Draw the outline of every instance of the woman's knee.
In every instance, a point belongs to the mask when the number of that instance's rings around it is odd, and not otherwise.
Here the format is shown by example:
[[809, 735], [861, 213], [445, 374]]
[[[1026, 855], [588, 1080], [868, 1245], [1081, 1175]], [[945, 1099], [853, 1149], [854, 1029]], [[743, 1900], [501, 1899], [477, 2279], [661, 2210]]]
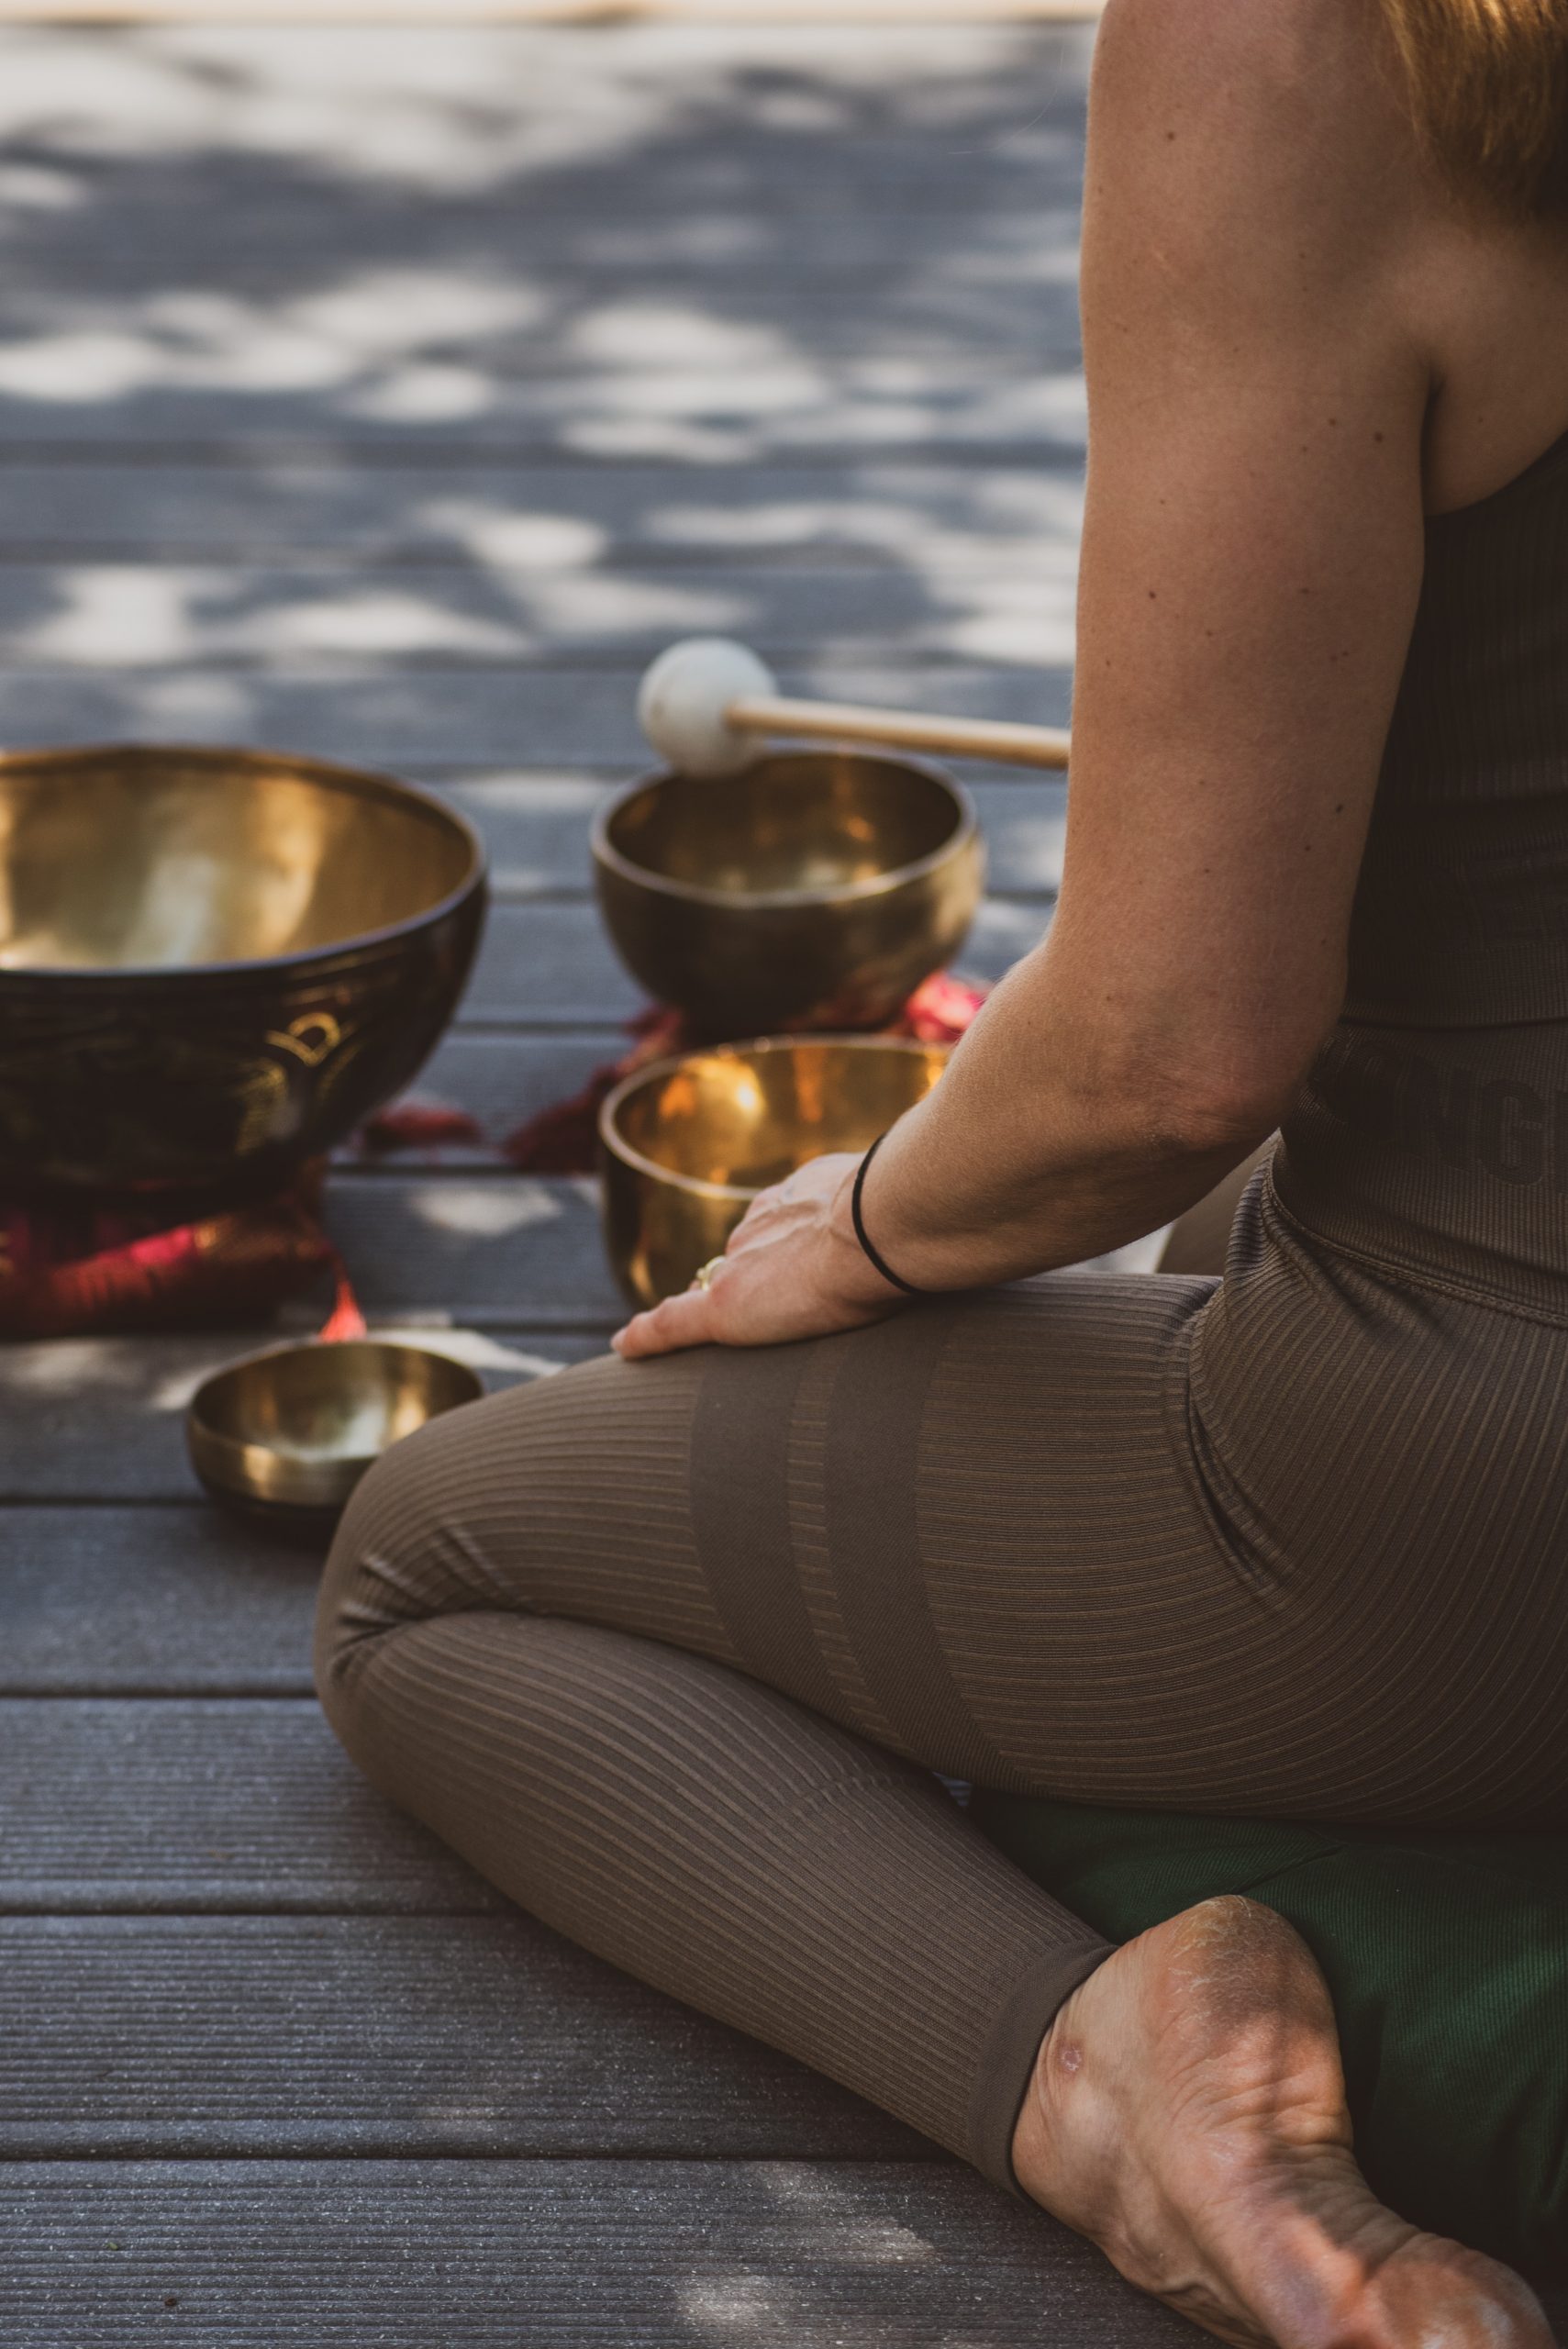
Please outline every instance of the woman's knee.
[[632, 1366], [609, 1353], [444, 1416], [395, 1447], [367, 1475], [350, 1503], [327, 1566], [317, 1620], [317, 1683], [328, 1709], [362, 1676], [381, 1641], [436, 1617], [475, 1611], [562, 1615], [689, 1645], [729, 1658], [729, 1638], [706, 1586], [691, 1522], [688, 1481], [702, 1363], [690, 1353]]
[[471, 1558], [453, 1496], [464, 1481], [469, 1432], [458, 1424], [487, 1408], [478, 1405], [445, 1417], [396, 1444], [372, 1466], [350, 1497], [329, 1552], [319, 1593], [316, 1626], [316, 1667], [318, 1692], [329, 1716], [370, 1644], [398, 1628], [473, 1604]]

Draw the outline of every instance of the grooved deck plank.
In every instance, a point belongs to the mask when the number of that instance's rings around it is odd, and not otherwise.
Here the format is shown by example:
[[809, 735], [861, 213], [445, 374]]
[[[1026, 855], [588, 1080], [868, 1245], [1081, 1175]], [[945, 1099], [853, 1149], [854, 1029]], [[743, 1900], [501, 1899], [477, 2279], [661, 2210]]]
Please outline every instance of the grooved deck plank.
[[859, 459], [784, 465], [566, 462], [518, 466], [455, 457], [445, 464], [379, 462], [351, 453], [305, 464], [246, 456], [242, 448], [225, 460], [131, 463], [28, 458], [13, 451], [0, 463], [0, 561], [231, 562], [240, 547], [250, 563], [316, 563], [328, 576], [361, 563], [420, 572], [430, 562], [507, 563], [544, 575], [662, 563], [704, 574], [710, 566], [764, 560], [773, 571], [839, 563], [859, 574], [925, 570], [939, 561], [1026, 573], [1043, 544], [1075, 550], [1083, 503], [1079, 466], [887, 464]]
[[[373, 1168], [381, 1181], [406, 1179], [419, 1171], [465, 1177], [507, 1171], [495, 1146], [526, 1119], [577, 1092], [595, 1069], [615, 1063], [628, 1049], [629, 1037], [620, 1025], [606, 1025], [522, 1039], [506, 1029], [459, 1028], [450, 1034], [416, 1082], [417, 1094], [462, 1107], [481, 1123], [487, 1140], [480, 1145], [444, 1143], [405, 1148], [370, 1157], [351, 1153], [339, 1163], [363, 1174]], [[506, 1303], [503, 1309], [507, 1322], [526, 1319], [528, 1308]], [[974, 968], [967, 954], [962, 967]]]
[[315, 1552], [281, 1543], [267, 1531], [222, 1516], [192, 1491], [186, 1505], [10, 1507], [4, 1515], [6, 1632], [0, 1650], [0, 1695], [95, 1693], [262, 1693], [305, 1697], [311, 1693], [310, 1637], [320, 1559]]
[[[289, 1321], [266, 1329], [157, 1338], [87, 1338], [44, 1342], [0, 1344], [0, 1502], [96, 1500], [141, 1502], [194, 1500], [200, 1493], [185, 1456], [183, 1428], [184, 1406], [203, 1376], [239, 1353], [307, 1334], [327, 1307], [325, 1297], [316, 1315], [293, 1308]], [[435, 1325], [421, 1333], [423, 1341], [467, 1358], [497, 1387], [604, 1350], [602, 1338], [504, 1329], [483, 1338]], [[393, 1228], [406, 1230], [412, 1217], [406, 1213]]]
[[608, 1332], [626, 1312], [605, 1262], [595, 1185], [591, 1179], [542, 1180], [519, 1176], [365, 1176], [341, 1172], [329, 1187], [327, 1218], [365, 1310], [387, 1317], [408, 1311], [450, 1310], [458, 1319], [539, 1328], [549, 1319]]
[[1042, 2342], [1139, 2349], [1194, 2343], [1191, 2329], [1119, 2283], [1089, 2247], [970, 2174], [932, 2165], [390, 2163], [17, 2165], [0, 2189], [0, 2253], [16, 2349], [158, 2349], [183, 2334], [209, 2349], [1040, 2349]]
[[937, 2149], [841, 2089], [584, 1954], [519, 1912], [491, 1918], [139, 1918], [0, 1920], [0, 1968], [29, 2030], [0, 2043], [0, 2159], [106, 2154], [117, 2159], [431, 2155], [936, 2159]]
[[[439, 343], [442, 364], [479, 376], [494, 398], [509, 396], [526, 413], [535, 386], [553, 390], [566, 375], [598, 385], [637, 367], [637, 349], [651, 315], [685, 306], [692, 322], [687, 343], [694, 359], [711, 353], [743, 374], [772, 376], [807, 351], [818, 364], [948, 368], [977, 343], [994, 348], [996, 371], [1030, 364], [1063, 375], [1078, 362], [1076, 297], [1072, 277], [1074, 217], [1056, 225], [1054, 271], [1005, 255], [967, 273], [962, 235], [951, 275], [921, 272], [917, 246], [906, 242], [900, 268], [891, 248], [881, 267], [827, 288], [752, 285], [741, 303], [732, 299], [745, 274], [694, 284], [662, 270], [642, 280], [632, 267], [577, 290], [559, 280], [544, 299], [498, 300], [496, 320], [476, 332], [408, 336], [416, 366], [424, 342]], [[161, 271], [144, 288], [146, 295], [199, 303], [204, 293], [243, 309], [263, 310], [278, 300], [278, 254], [259, 270], [175, 288]], [[48, 260], [38, 247], [19, 273], [17, 310], [52, 311]], [[448, 246], [424, 239], [427, 261], [386, 246], [382, 270], [387, 277], [462, 266]], [[149, 371], [172, 389], [189, 384], [203, 392], [228, 371], [183, 353], [183, 362]], [[486, 259], [505, 262], [514, 284], [522, 278], [502, 232]], [[381, 402], [412, 373], [410, 366], [378, 378]], [[330, 285], [329, 266], [317, 255], [316, 287]], [[101, 287], [104, 301], [125, 292], [123, 270], [119, 283]], [[24, 362], [15, 375], [25, 395], [33, 371]], [[221, 395], [231, 409], [241, 386], [224, 385]], [[1040, 229], [1049, 238], [1050, 215], [1040, 215]], [[295, 280], [301, 308], [310, 298]], [[0, 387], [9, 372], [0, 355]]]
[[[500, 1141], [528, 1119], [575, 1094], [595, 1069], [620, 1059], [631, 1040], [617, 1022], [573, 1024], [560, 1033], [520, 1037], [506, 1026], [491, 1033], [462, 1027], [450, 1030], [415, 1082], [413, 1092], [461, 1107], [481, 1123], [491, 1144]], [[366, 1161], [388, 1176], [420, 1165], [460, 1172], [479, 1160], [464, 1145], [447, 1144], [402, 1150]], [[531, 1008], [549, 1025], [550, 1007], [529, 1007], [518, 1001], [517, 1011]]]
[[[382, 674], [345, 665], [279, 675], [233, 669], [152, 666], [131, 672], [78, 673], [18, 665], [0, 666], [6, 743], [17, 749], [67, 740], [161, 740], [195, 739], [220, 744], [256, 744], [402, 769], [431, 763], [641, 767], [647, 761], [633, 714], [638, 665], [533, 670], [433, 668]], [[1070, 714], [1070, 678], [1065, 668], [1012, 672], [916, 661], [906, 665], [843, 666], [827, 662], [780, 673], [782, 691], [912, 707], [938, 707], [954, 715], [1064, 724]]]
[[587, 373], [516, 382], [485, 376], [446, 407], [421, 414], [428, 372], [416, 360], [324, 392], [171, 385], [93, 392], [70, 384], [68, 346], [49, 390], [7, 393], [0, 375], [0, 440], [17, 451], [54, 454], [75, 446], [116, 451], [264, 448], [277, 455], [306, 455], [323, 444], [438, 453], [466, 449], [519, 461], [606, 459], [758, 462], [864, 456], [1061, 464], [1084, 459], [1086, 422], [1082, 377], [1075, 363], [1040, 371], [1024, 362], [915, 360], [895, 352], [858, 360], [806, 353], [744, 370], [646, 366], [622, 376]]
[[311, 1699], [36, 1699], [0, 1700], [0, 1913], [38, 1912], [493, 1912], [502, 1898], [435, 1839], [375, 1796], [339, 1747], [316, 1703]]
[[[572, 305], [575, 345], [605, 364], [625, 363], [627, 350], [597, 346], [593, 329], [604, 302], [668, 302], [673, 290], [753, 329], [770, 318], [797, 327], [808, 304], [813, 332], [870, 308], [870, 327], [939, 323], [954, 298], [1017, 295], [1029, 304], [1028, 323], [1047, 339], [1076, 343], [1079, 126], [1075, 108], [1062, 110], [1065, 133], [1037, 151], [1032, 191], [1020, 173], [1014, 202], [951, 200], [912, 219], [896, 206], [896, 181], [862, 179], [862, 208], [850, 217], [768, 210], [777, 180], [738, 189], [733, 207], [717, 227], [671, 208], [633, 209], [632, 182], [645, 191], [673, 158], [595, 173], [591, 204], [551, 209], [539, 190], [511, 186], [480, 199], [306, 184], [219, 159], [205, 176], [212, 199], [201, 213], [189, 210], [183, 174], [156, 168], [95, 173], [91, 197], [107, 206], [88, 240], [69, 216], [34, 223], [15, 290], [23, 302], [50, 295], [50, 263], [70, 256], [82, 264], [81, 292], [112, 292], [170, 282], [172, 256], [187, 285], [217, 282], [240, 300], [279, 292], [296, 297], [349, 239], [366, 269], [413, 275], [470, 255], [505, 250], [512, 270], [534, 295], [418, 318], [448, 348], [478, 345], [516, 360]], [[744, 161], [736, 141], [720, 134], [708, 143], [708, 168]], [[1018, 322], [997, 317], [997, 347], [1017, 351]], [[265, 215], [246, 208], [266, 188]]]
[[[840, 165], [838, 183], [855, 208], [797, 204], [799, 183], [781, 184], [782, 151], [768, 155], [766, 132], [713, 121], [682, 156], [663, 139], [633, 159], [606, 160], [573, 193], [545, 171], [509, 174], [479, 195], [295, 176], [231, 154], [212, 158], [202, 173], [208, 204], [190, 209], [187, 173], [171, 161], [102, 166], [77, 181], [83, 203], [30, 221], [15, 292], [23, 302], [50, 296], [49, 265], [69, 257], [82, 266], [81, 293], [121, 293], [171, 282], [218, 284], [242, 301], [279, 294], [302, 303], [346, 244], [378, 278], [361, 293], [361, 318], [400, 290], [417, 307], [405, 328], [450, 348], [471, 344], [515, 353], [569, 314], [568, 342], [602, 363], [626, 362], [627, 350], [593, 332], [601, 304], [634, 294], [652, 304], [681, 296], [749, 328], [772, 317], [797, 323], [805, 306], [830, 324], [860, 305], [862, 329], [939, 320], [957, 296], [1028, 298], [1032, 327], [1076, 342], [1075, 272], [1083, 120], [1077, 95], [1056, 90], [1029, 127], [1041, 132], [1007, 187], [994, 171], [968, 188], [957, 176], [913, 218], [902, 206], [917, 130]], [[504, 251], [520, 291], [441, 309], [414, 278], [428, 270]], [[670, 201], [691, 166], [737, 176], [723, 219], [705, 218]], [[1017, 349], [1018, 323], [997, 316], [997, 347]]]
[[149, 663], [301, 674], [344, 661], [395, 674], [409, 667], [549, 667], [562, 662], [647, 661], [679, 636], [741, 636], [775, 667], [827, 655], [840, 661], [922, 656], [962, 662], [980, 655], [1028, 668], [1072, 662], [1075, 626], [1076, 546], [1040, 541], [1027, 563], [932, 562], [873, 571], [732, 562], [727, 565], [538, 568], [476, 548], [471, 562], [403, 567], [265, 568], [250, 564], [0, 562], [0, 625], [9, 662], [79, 671], [136, 671]]
[[[109, 288], [164, 280], [172, 259], [250, 290], [272, 273], [289, 285], [337, 253], [325, 239], [350, 240], [371, 263], [445, 258], [502, 245], [532, 283], [598, 285], [678, 270], [690, 294], [711, 284], [743, 315], [773, 286], [834, 292], [921, 255], [982, 272], [1006, 259], [1023, 283], [1058, 284], [1054, 239], [1076, 237], [1084, 133], [1083, 79], [1062, 70], [1060, 39], [1026, 30], [1000, 36], [1021, 64], [1044, 78], [1025, 100], [996, 79], [951, 85], [949, 123], [918, 122], [905, 88], [884, 83], [884, 103], [839, 139], [825, 123], [771, 132], [734, 74], [709, 85], [709, 106], [694, 107], [689, 60], [673, 47], [647, 81], [668, 119], [612, 153], [570, 101], [607, 58], [608, 44], [579, 32], [572, 69], [539, 106], [539, 29], [495, 48], [502, 67], [532, 67], [535, 86], [508, 89], [508, 113], [534, 152], [491, 157], [470, 188], [435, 184], [417, 168], [372, 179], [339, 171], [324, 148], [292, 170], [239, 142], [201, 159], [202, 180], [217, 200], [200, 215], [184, 210], [192, 161], [173, 141], [163, 154], [71, 153], [78, 204], [30, 223], [32, 252], [51, 259], [79, 250], [106, 260], [102, 277]], [[243, 66], [287, 106], [302, 98], [280, 46], [268, 60], [251, 48]], [[488, 315], [417, 314], [416, 327], [455, 335], [517, 326], [515, 309]], [[582, 158], [542, 157], [545, 129], [584, 138]], [[832, 58], [796, 51], [796, 63], [832, 87]], [[956, 117], [969, 95], [981, 103], [963, 126]], [[105, 207], [95, 223], [68, 217], [95, 205]], [[956, 154], [945, 149], [944, 130], [966, 141]], [[39, 125], [39, 146], [63, 149]], [[6, 0], [5, 24], [27, 0]], [[374, 69], [361, 38], [365, 82]], [[962, 169], [932, 170], [934, 155]]]

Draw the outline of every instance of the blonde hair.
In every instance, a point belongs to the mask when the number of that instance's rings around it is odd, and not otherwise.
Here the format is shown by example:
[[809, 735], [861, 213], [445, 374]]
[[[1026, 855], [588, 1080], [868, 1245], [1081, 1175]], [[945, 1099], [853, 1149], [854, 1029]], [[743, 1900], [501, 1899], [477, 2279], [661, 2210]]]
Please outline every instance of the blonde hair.
[[1408, 78], [1418, 119], [1435, 156], [1455, 179], [1518, 212], [1568, 207], [1568, 0], [1381, 0]]

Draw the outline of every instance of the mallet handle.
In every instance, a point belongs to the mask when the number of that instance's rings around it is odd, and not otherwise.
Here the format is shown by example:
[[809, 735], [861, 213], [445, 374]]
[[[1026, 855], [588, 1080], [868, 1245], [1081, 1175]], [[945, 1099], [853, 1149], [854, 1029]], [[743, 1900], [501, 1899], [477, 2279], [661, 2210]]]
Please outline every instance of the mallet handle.
[[727, 705], [726, 723], [741, 732], [859, 741], [891, 748], [936, 751], [1029, 767], [1062, 771], [1069, 763], [1071, 735], [1065, 730], [1025, 724], [968, 719], [824, 702], [766, 696], [745, 696]]

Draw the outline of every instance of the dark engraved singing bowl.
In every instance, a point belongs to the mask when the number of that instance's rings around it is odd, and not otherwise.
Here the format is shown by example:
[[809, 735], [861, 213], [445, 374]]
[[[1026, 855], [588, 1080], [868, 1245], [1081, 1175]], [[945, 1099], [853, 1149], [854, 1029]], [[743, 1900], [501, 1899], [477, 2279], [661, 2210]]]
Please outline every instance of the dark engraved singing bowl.
[[853, 1036], [768, 1039], [742, 1046], [718, 1047], [651, 1064], [623, 1081], [604, 1102], [599, 1119], [604, 1230], [610, 1265], [628, 1302], [644, 1308], [686, 1287], [700, 1265], [719, 1253], [756, 1194], [813, 1158], [835, 1151], [861, 1152], [935, 1086], [947, 1063], [949, 1047], [898, 1040]]
[[484, 853], [472, 828], [442, 804], [385, 775], [272, 752], [180, 747], [106, 747], [12, 753], [0, 758], [0, 1197], [72, 1192], [149, 1195], [214, 1208], [275, 1187], [303, 1161], [331, 1147], [411, 1080], [449, 1023], [472, 963], [485, 906]]
[[209, 1494], [226, 1504], [306, 1535], [328, 1529], [369, 1466], [388, 1447], [447, 1410], [481, 1398], [484, 1383], [473, 1369], [443, 1354], [408, 1344], [367, 1339], [288, 1345], [245, 1358], [213, 1375], [199, 1387], [186, 1412], [186, 1436], [191, 1463]]
[[913, 760], [830, 748], [769, 756], [722, 782], [663, 773], [631, 786], [601, 813], [592, 835], [596, 886], [607, 930], [625, 963], [656, 1000], [680, 1008], [698, 1034], [723, 1038], [773, 1030], [871, 1029], [885, 1022], [922, 981], [950, 962], [964, 941], [981, 899], [984, 860], [973, 808], [961, 787], [936, 767]]

